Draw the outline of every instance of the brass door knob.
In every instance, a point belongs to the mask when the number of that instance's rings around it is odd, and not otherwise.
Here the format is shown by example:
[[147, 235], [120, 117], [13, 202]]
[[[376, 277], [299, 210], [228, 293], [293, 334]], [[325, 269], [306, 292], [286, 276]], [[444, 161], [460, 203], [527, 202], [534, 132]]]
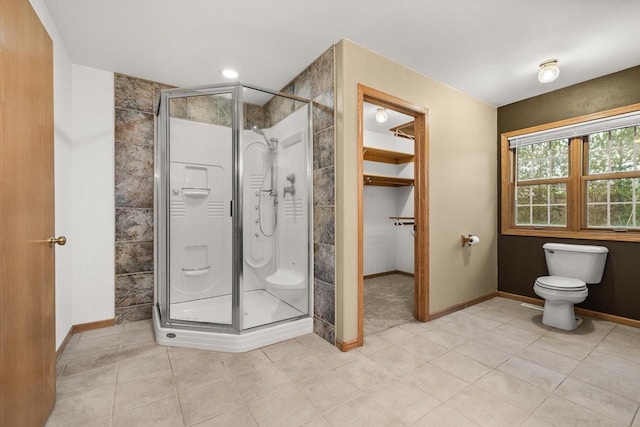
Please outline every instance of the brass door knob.
[[57, 244], [61, 246], [65, 245], [67, 241], [67, 238], [64, 236], [60, 236], [57, 238], [56, 238], [53, 236], [51, 236], [49, 240], [49, 245], [50, 247], [54, 247], [55, 244]]

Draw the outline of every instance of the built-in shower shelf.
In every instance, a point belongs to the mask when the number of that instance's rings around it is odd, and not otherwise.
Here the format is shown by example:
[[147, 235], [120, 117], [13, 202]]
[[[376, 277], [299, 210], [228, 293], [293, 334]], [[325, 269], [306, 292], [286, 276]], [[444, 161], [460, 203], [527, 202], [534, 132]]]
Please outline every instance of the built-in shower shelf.
[[363, 177], [364, 181], [364, 185], [385, 186], [391, 187], [395, 187], [414, 186], [414, 178], [402, 178], [393, 176], [389, 176], [369, 174], [364, 174]]
[[187, 269], [183, 268], [182, 270], [184, 275], [187, 276], [191, 277], [200, 276], [204, 275], [208, 273], [211, 267], [207, 266], [208, 267], [192, 269]]
[[207, 197], [210, 193], [211, 190], [208, 188], [184, 188], [183, 186], [182, 191], [183, 195], [189, 197], [198, 198], [202, 198]]

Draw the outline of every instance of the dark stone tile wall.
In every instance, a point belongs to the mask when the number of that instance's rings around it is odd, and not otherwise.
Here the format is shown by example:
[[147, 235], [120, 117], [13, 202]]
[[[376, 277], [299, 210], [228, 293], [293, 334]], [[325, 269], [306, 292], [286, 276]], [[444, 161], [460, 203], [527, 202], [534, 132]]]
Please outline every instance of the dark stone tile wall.
[[115, 286], [115, 306], [116, 324], [150, 318], [153, 299], [153, 241], [154, 125], [154, 110], [160, 91], [168, 86], [119, 74], [114, 75], [115, 104], [115, 234], [115, 265], [116, 269]]
[[[331, 47], [281, 91], [313, 100], [313, 189], [314, 223], [313, 227], [314, 249], [314, 332], [335, 345], [335, 193], [334, 170], [334, 97], [335, 91], [334, 48]], [[294, 102], [281, 104], [275, 111], [279, 112], [295, 108]], [[265, 107], [265, 118], [268, 111]]]

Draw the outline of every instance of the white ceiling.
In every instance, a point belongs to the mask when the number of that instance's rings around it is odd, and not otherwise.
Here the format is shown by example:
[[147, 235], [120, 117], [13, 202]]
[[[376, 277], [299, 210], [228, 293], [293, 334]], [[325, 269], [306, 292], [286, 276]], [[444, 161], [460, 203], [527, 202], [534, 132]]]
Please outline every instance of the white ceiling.
[[391, 128], [405, 124], [414, 121], [413, 117], [404, 114], [390, 109], [386, 109], [388, 118], [384, 123], [378, 123], [376, 120], [376, 114], [379, 106], [364, 101], [363, 106], [363, 129], [370, 131], [388, 135], [392, 135]]
[[[223, 82], [219, 72], [224, 67], [235, 67], [241, 74], [241, 81], [276, 90], [281, 88], [334, 43], [345, 37], [406, 66], [495, 106], [503, 105], [640, 64], [640, 0], [445, 0], [232, 0], [227, 2], [207, 0], [45, 0], [74, 63], [126, 74], [183, 87]], [[559, 59], [560, 75], [555, 82], [543, 85], [536, 80], [539, 63], [550, 58]]]

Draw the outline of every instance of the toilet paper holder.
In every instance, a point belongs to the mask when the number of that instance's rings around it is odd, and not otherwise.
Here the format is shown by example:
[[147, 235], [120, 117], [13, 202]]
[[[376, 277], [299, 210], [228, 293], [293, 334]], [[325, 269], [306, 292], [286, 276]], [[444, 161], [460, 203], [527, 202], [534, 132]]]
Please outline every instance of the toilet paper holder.
[[479, 237], [471, 234], [467, 234], [469, 235], [462, 235], [461, 238], [461, 246], [463, 247], [467, 245], [472, 246], [476, 244], [480, 241]]

